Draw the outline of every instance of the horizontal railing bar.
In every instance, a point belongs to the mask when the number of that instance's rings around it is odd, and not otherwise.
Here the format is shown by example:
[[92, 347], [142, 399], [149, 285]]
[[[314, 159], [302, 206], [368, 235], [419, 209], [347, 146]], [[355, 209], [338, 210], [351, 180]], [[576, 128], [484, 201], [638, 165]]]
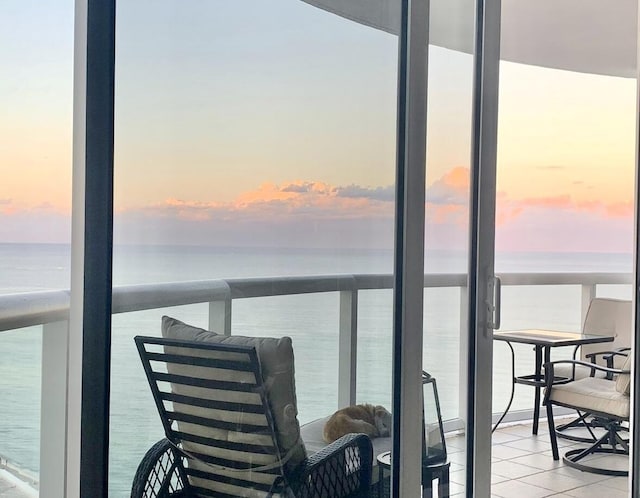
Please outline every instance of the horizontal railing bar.
[[208, 280], [204, 281], [179, 282], [155, 284], [145, 284], [113, 287], [113, 300], [112, 304], [114, 313], [121, 313], [176, 306], [222, 300], [229, 296], [230, 292], [229, 286], [225, 280]]
[[575, 273], [499, 273], [502, 285], [516, 285], [520, 286], [527, 285], [616, 285], [633, 284], [632, 273]]
[[[221, 279], [214, 280], [118, 286], [113, 289], [113, 314], [233, 299], [358, 290], [392, 289], [394, 276], [387, 274], [357, 274], [353, 275], [328, 275], [293, 277], [268, 277]], [[58, 290], [0, 295], [0, 331], [4, 331], [39, 325], [68, 319], [70, 295], [68, 290]], [[529, 285], [626, 285], [633, 283], [632, 274], [628, 273], [501, 273], [502, 284], [506, 286]], [[424, 275], [425, 288], [466, 287], [467, 274], [434, 274]]]
[[58, 290], [54, 291], [43, 291], [4, 295], [0, 295], [0, 331], [11, 330], [68, 320], [69, 314], [70, 294], [69, 290]]
[[260, 278], [253, 278], [231, 279], [226, 280], [231, 290], [231, 297], [235, 299], [240, 298], [246, 298], [313, 293], [332, 292], [346, 290], [351, 290], [355, 288], [353, 275], [331, 275], [329, 276], [274, 277]]

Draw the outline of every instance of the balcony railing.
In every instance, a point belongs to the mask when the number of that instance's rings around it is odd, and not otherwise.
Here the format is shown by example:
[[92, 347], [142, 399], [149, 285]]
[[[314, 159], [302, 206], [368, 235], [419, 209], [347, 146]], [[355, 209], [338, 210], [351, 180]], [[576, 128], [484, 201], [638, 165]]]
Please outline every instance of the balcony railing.
[[[237, 299], [333, 292], [339, 292], [338, 377], [338, 405], [343, 406], [355, 403], [358, 329], [358, 292], [369, 290], [392, 289], [393, 275], [374, 274], [290, 277], [244, 278], [113, 287], [113, 314], [124, 313], [201, 303], [209, 303], [208, 324], [211, 330], [221, 330], [231, 335], [233, 301]], [[40, 489], [48, 489], [48, 496], [63, 497], [65, 435], [60, 428], [65, 426], [67, 403], [66, 390], [68, 325], [70, 292], [60, 290], [0, 296], [0, 332], [39, 325], [43, 326], [40, 462]], [[620, 273], [508, 273], [500, 275], [504, 286], [579, 286], [581, 290], [581, 313], [583, 318], [598, 285], [632, 285], [632, 275]], [[467, 278], [465, 274], [427, 274], [424, 279], [424, 288], [458, 288], [460, 292], [460, 317], [466, 317], [466, 290]], [[463, 405], [466, 394], [461, 386], [460, 400]], [[451, 422], [449, 428], [459, 427], [460, 423]]]

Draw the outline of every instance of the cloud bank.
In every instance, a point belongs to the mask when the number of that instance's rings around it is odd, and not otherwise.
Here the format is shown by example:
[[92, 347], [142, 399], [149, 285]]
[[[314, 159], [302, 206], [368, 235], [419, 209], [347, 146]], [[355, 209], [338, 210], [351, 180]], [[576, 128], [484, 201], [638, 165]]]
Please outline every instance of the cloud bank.
[[[317, 181], [298, 180], [280, 184], [266, 183], [239, 195], [231, 202], [202, 201], [187, 199], [171, 199], [139, 209], [117, 211], [114, 226], [116, 243], [287, 247], [392, 248], [394, 234], [395, 186], [335, 185]], [[499, 192], [496, 201], [496, 242], [498, 250], [537, 251], [566, 251], [631, 252], [633, 240], [633, 203], [630, 199], [608, 204], [596, 198], [589, 201], [577, 201], [569, 194], [515, 199], [506, 192]], [[430, 183], [426, 191], [426, 216], [425, 237], [427, 249], [466, 250], [468, 236], [469, 169], [457, 166]], [[0, 199], [0, 241], [27, 242], [67, 242], [71, 239], [69, 214], [57, 212], [46, 204], [29, 210], [19, 207], [10, 199]]]

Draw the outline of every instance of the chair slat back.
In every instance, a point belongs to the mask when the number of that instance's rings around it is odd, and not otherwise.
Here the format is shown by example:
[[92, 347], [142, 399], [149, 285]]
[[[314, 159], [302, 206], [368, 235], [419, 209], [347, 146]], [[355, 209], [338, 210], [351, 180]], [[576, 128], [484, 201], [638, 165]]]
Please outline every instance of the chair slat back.
[[273, 419], [265, 393], [259, 360], [254, 347], [192, 342], [146, 337], [135, 337], [136, 343], [167, 438], [178, 448], [185, 460], [186, 472], [191, 486], [198, 496], [262, 498], [284, 482], [284, 472], [277, 441]]

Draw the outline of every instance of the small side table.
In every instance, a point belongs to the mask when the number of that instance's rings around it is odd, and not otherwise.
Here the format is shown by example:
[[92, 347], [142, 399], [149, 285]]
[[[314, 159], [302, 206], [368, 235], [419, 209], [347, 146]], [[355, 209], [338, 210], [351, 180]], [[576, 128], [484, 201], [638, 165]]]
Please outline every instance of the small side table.
[[[437, 478], [438, 480], [438, 498], [449, 498], [449, 473], [450, 463], [446, 461], [444, 462], [422, 466], [422, 480], [423, 498], [427, 497], [431, 498], [433, 496], [432, 485], [432, 481]], [[391, 452], [387, 451], [377, 456], [378, 472], [378, 493], [380, 498], [384, 497], [384, 470], [389, 471], [391, 467]]]
[[[568, 332], [539, 329], [529, 330], [499, 331], [493, 332], [493, 339], [506, 342], [511, 350], [512, 360], [512, 370], [515, 370], [515, 352], [511, 343], [533, 344], [535, 351], [535, 374], [515, 377], [515, 371], [512, 372], [512, 383], [511, 398], [503, 414], [493, 428], [494, 432], [509, 410], [513, 399], [516, 384], [523, 384], [535, 387], [534, 410], [532, 430], [532, 434], [537, 435], [538, 429], [541, 395], [541, 391], [545, 386], [545, 378], [542, 368], [543, 364], [549, 362], [552, 347], [577, 346], [610, 342], [614, 340], [613, 336], [589, 334], [584, 334], [577, 332]], [[565, 383], [572, 379], [558, 377], [554, 382]]]

